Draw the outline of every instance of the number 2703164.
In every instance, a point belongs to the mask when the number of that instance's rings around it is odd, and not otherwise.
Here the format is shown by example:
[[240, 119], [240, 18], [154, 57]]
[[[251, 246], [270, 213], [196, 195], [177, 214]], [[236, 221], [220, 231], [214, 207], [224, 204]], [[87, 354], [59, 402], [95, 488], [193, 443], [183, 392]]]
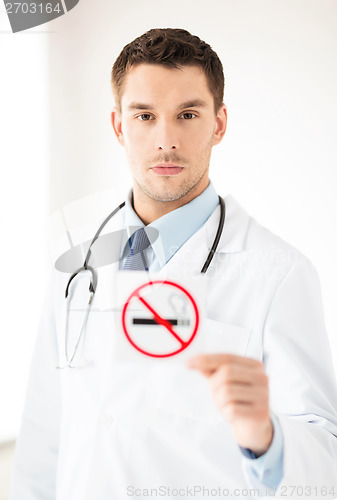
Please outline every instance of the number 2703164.
[[61, 13], [63, 12], [63, 8], [61, 6], [58, 2], [54, 7], [52, 3], [18, 2], [9, 2], [5, 4], [6, 12], [9, 14], [16, 14], [20, 13], [25, 14], [29, 14], [27, 13], [33, 14], [37, 13], [38, 14], [50, 14], [54, 12]]

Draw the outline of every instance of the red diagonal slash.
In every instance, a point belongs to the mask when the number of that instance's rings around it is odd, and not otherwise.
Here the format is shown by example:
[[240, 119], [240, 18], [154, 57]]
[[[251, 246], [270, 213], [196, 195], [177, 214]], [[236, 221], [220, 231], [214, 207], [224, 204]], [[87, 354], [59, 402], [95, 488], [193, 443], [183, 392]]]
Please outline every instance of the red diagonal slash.
[[182, 346], [186, 346], [187, 343], [182, 340], [176, 333], [173, 329], [170, 323], [159, 315], [156, 312], [151, 306], [144, 298], [137, 294], [137, 297], [149, 311], [153, 314], [155, 321], [159, 324], [163, 326], [180, 342]]

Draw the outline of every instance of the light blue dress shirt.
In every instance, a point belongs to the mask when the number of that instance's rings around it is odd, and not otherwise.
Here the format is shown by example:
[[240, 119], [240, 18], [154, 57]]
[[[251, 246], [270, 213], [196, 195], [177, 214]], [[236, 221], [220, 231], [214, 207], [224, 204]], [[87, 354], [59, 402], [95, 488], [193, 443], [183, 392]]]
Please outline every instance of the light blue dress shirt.
[[[158, 236], [145, 251], [145, 257], [150, 271], [157, 272], [166, 264], [175, 253], [209, 218], [219, 203], [218, 196], [211, 182], [207, 188], [197, 197], [187, 204], [164, 215], [150, 224], [146, 228], [153, 228], [158, 231]], [[247, 450], [241, 449], [244, 461], [249, 464], [249, 473], [254, 484], [258, 484], [270, 488], [277, 488], [283, 476], [283, 462], [284, 448], [282, 431], [277, 416], [271, 414], [274, 430], [273, 441], [266, 453], [257, 458]], [[145, 226], [132, 208], [132, 192], [130, 192], [125, 205], [125, 224], [129, 237], [138, 229]], [[121, 257], [120, 268], [122, 268], [128, 252], [128, 245], [126, 245]], [[200, 262], [200, 269], [204, 263]]]
[[[176, 252], [207, 220], [219, 204], [219, 199], [211, 183], [200, 195], [189, 203], [163, 216], [146, 226], [146, 231], [149, 227], [148, 235], [152, 245], [144, 251], [147, 264], [150, 271], [155, 272], [159, 271], [171, 258]], [[130, 193], [126, 200], [125, 226], [129, 232], [129, 238], [138, 229], [145, 226], [133, 209], [131, 202], [132, 193]], [[120, 267], [123, 268], [124, 260], [129, 251], [126, 244], [122, 257], [122, 261]], [[151, 236], [158, 231], [158, 237], [151, 241]], [[204, 263], [200, 262], [200, 270]]]

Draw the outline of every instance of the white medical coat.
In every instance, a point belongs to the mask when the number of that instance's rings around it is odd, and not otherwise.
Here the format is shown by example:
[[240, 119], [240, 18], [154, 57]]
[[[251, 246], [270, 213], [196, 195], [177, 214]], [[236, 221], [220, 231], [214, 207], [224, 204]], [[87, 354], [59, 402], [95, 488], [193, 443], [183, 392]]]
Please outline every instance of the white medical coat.
[[[178, 498], [173, 488], [201, 487], [226, 489], [228, 498], [253, 498], [246, 491], [256, 485], [252, 476], [247, 474], [247, 459], [243, 458], [228, 424], [215, 406], [206, 379], [198, 373], [187, 369], [184, 364], [124, 365], [114, 363], [115, 336], [114, 312], [108, 308], [106, 294], [118, 268], [118, 262], [98, 268], [98, 287], [88, 322], [82, 349], [93, 365], [82, 369], [56, 370], [56, 365], [62, 363], [64, 335], [63, 301], [68, 274], [55, 271], [44, 309], [31, 370], [21, 432], [18, 442], [10, 500], [122, 500], [136, 496], [136, 489], [144, 498], [149, 488], [162, 488], [168, 498]], [[331, 498], [324, 493], [337, 488], [337, 391], [324, 322], [319, 282], [312, 264], [297, 251], [257, 223], [230, 196], [226, 198], [226, 221], [216, 254], [206, 276], [208, 288], [205, 327], [208, 352], [227, 352], [263, 360], [269, 380], [271, 410], [279, 419], [284, 437], [284, 476], [277, 493], [290, 498], [297, 496]], [[219, 206], [205, 224], [180, 248], [163, 269], [163, 273], [173, 279], [199, 273], [212, 244], [219, 222]], [[123, 228], [124, 213], [123, 209], [110, 222], [105, 232]], [[77, 316], [74, 309], [69, 315]]]

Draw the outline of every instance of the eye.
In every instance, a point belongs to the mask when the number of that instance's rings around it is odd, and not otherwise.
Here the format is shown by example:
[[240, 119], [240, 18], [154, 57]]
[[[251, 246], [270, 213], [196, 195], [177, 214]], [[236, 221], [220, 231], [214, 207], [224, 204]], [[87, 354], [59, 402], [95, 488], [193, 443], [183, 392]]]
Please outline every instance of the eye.
[[138, 116], [137, 117], [138, 120], [143, 121], [148, 121], [154, 118], [149, 114], [145, 113], [143, 114], [142, 114]]
[[180, 116], [179, 118], [187, 120], [190, 120], [196, 117], [197, 115], [191, 112], [186, 112], [181, 115]]

